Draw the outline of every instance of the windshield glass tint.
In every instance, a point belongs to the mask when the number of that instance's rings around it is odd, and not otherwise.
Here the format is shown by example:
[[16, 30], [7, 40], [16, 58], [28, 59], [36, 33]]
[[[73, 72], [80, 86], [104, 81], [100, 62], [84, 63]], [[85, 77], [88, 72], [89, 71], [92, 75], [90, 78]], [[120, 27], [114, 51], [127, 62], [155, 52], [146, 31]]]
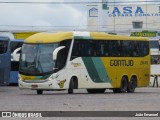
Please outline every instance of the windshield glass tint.
[[21, 71], [26, 74], [35, 75], [37, 75], [43, 73], [48, 73], [53, 71], [55, 66], [55, 61], [53, 61], [53, 51], [58, 47], [58, 43], [53, 43], [55, 44], [24, 44], [22, 48], [22, 52], [20, 60], [20, 67], [19, 71], [21, 72]]

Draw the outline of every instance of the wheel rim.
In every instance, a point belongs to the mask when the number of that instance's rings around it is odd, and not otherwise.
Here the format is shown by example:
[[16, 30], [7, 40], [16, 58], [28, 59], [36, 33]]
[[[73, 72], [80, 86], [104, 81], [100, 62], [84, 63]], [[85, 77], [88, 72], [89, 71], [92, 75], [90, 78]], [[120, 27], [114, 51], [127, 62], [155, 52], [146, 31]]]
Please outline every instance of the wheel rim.
[[134, 89], [135, 88], [134, 81], [131, 81], [130, 84], [130, 89]]
[[133, 90], [136, 88], [136, 82], [133, 78], [130, 82], [130, 89]]

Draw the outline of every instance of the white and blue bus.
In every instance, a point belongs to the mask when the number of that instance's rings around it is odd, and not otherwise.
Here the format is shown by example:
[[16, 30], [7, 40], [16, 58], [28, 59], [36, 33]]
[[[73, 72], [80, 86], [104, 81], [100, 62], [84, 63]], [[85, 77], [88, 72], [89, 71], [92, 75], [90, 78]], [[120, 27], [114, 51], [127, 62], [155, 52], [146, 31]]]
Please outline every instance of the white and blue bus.
[[10, 61], [11, 59], [9, 45], [10, 39], [7, 37], [0, 36], [0, 85], [9, 85], [10, 73], [10, 66], [11, 62]]
[[23, 40], [10, 40], [10, 38], [8, 37], [1, 36], [0, 39], [0, 85], [7, 85], [18, 84], [18, 75], [19, 61], [19, 57], [20, 53], [18, 53], [16, 57], [16, 61], [13, 60], [13, 56], [12, 55], [14, 50], [22, 46], [23, 42]]

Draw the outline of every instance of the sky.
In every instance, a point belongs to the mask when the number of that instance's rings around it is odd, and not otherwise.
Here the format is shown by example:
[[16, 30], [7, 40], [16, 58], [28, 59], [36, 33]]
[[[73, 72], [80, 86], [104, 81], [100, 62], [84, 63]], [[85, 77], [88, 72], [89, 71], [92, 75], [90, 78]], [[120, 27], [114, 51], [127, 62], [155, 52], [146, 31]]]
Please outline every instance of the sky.
[[[0, 31], [7, 30], [29, 30], [33, 31], [40, 30], [60, 30], [58, 29], [72, 30], [85, 29], [87, 22], [87, 4], [63, 4], [63, 2], [101, 2], [101, 0], [0, 0]], [[62, 4], [24, 4], [6, 3], [2, 3], [4, 2], [62, 2]], [[114, 0], [116, 1], [136, 1], [134, 0]], [[109, 0], [107, 1], [112, 2], [113, 0]], [[145, 1], [143, 0], [135, 0], [138, 1]]]
[[[62, 28], [69, 29], [75, 29], [78, 27], [75, 27], [86, 23], [86, 5], [80, 5], [60, 4], [13, 4], [9, 3], [5, 4], [6, 3], [0, 3], [0, 24], [1, 28], [6, 29], [6, 28], [15, 29], [39, 29], [52, 29], [50, 28], [58, 29]], [[57, 0], [55, 0], [42, 0], [45, 2], [53, 2]], [[34, 1], [32, 0], [22, 0], [19, 2], [25, 1], [29, 2], [30, 1]], [[62, 1], [63, 3], [63, 0], [58, 0], [58, 2]], [[34, 0], [36, 2], [39, 0]], [[15, 1], [17, 0], [13, 0], [11, 1]], [[85, 19], [82, 18], [84, 17]]]

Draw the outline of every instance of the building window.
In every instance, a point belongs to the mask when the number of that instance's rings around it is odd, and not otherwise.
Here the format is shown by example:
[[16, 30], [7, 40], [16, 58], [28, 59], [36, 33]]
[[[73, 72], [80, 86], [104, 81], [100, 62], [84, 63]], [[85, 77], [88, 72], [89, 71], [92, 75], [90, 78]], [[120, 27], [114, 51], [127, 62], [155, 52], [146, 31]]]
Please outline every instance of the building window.
[[143, 27], [143, 22], [141, 21], [136, 21], [132, 22], [132, 24], [134, 29], [138, 29]]

